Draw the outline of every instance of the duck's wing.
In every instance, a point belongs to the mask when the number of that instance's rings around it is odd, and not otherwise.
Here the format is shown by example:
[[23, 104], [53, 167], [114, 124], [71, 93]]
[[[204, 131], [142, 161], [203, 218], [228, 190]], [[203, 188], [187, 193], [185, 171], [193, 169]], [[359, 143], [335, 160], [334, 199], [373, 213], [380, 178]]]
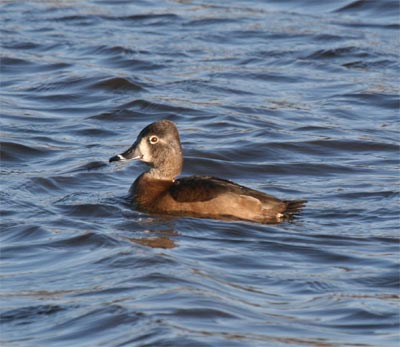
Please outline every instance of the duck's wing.
[[227, 180], [214, 177], [204, 176], [190, 176], [176, 180], [169, 190], [170, 194], [177, 202], [199, 202], [211, 200], [221, 195], [230, 193], [245, 197], [247, 196], [258, 200], [262, 203], [281, 203], [280, 200], [272, 196], [240, 185]]
[[169, 192], [174, 199], [179, 202], [202, 202], [211, 200], [217, 197], [226, 191], [226, 188], [212, 177], [202, 176], [190, 176], [175, 180], [174, 184], [169, 188]]

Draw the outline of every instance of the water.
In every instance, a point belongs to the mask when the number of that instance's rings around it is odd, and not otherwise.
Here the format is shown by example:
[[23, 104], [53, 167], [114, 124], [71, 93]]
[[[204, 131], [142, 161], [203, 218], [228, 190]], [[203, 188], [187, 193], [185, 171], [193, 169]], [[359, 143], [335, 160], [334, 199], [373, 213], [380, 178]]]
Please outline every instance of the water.
[[[179, 1], [2, 1], [1, 6], [1, 237], [1, 346], [398, 346], [399, 308], [399, 127], [399, 6], [397, 1], [340, 0], [336, 1], [229, 1], [220, 5], [210, 0]], [[146, 215], [131, 208], [125, 199], [131, 182], [146, 168], [140, 163], [108, 165], [108, 158], [127, 148], [145, 125], [165, 117], [178, 123], [185, 155], [184, 174], [203, 174], [226, 178], [285, 199], [308, 199], [308, 205], [296, 222], [271, 225]]]

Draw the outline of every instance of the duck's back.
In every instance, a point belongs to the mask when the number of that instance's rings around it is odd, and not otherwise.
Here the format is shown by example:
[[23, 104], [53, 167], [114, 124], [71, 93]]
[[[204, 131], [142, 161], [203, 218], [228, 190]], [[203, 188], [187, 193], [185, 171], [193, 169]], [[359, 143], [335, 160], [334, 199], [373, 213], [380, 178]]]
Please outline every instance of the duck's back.
[[271, 208], [280, 206], [282, 201], [272, 196], [235, 183], [228, 180], [218, 178], [210, 176], [188, 176], [176, 180], [169, 190], [174, 199], [181, 202], [206, 201], [211, 200], [225, 194], [231, 194], [239, 196], [249, 196], [258, 199], [261, 203], [269, 205]]

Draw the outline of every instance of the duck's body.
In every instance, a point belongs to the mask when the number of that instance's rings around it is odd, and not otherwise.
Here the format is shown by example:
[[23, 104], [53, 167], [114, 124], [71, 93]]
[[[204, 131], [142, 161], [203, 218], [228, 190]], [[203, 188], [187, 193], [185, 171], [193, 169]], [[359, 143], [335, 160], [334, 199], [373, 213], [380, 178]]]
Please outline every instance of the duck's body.
[[139, 210], [151, 213], [219, 219], [229, 219], [244, 220], [262, 223], [278, 223], [294, 213], [304, 205], [304, 201], [282, 201], [272, 196], [219, 178], [204, 176], [193, 176], [176, 179], [174, 178], [180, 174], [183, 161], [182, 152], [178, 132], [174, 123], [164, 120], [151, 124], [142, 130], [133, 146], [125, 152], [110, 159], [110, 162], [133, 159], [138, 159], [148, 163], [153, 166], [149, 171], [144, 173], [137, 178], [131, 187], [130, 192], [133, 200]]

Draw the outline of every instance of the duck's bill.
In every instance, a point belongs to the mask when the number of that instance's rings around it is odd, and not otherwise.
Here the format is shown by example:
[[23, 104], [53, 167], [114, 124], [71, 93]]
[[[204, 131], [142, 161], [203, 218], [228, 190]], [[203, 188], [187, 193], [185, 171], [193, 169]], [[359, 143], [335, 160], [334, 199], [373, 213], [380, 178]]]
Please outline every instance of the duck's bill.
[[140, 160], [143, 156], [137, 147], [135, 143], [133, 146], [126, 151], [121, 154], [119, 154], [110, 158], [109, 161], [110, 163], [116, 161], [121, 161], [136, 160]]

